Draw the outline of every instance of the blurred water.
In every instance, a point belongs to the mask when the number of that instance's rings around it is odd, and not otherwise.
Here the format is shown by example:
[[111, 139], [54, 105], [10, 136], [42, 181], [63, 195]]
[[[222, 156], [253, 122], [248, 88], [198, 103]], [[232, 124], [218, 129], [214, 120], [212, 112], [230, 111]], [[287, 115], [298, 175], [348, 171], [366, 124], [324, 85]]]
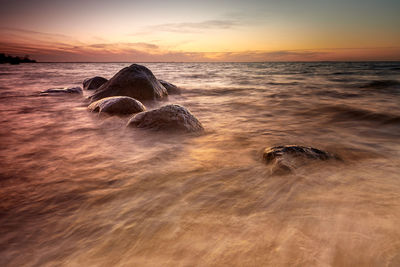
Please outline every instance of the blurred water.
[[[150, 109], [170, 103], [180, 104], [188, 108], [203, 124], [207, 131], [204, 136], [180, 136], [124, 127], [129, 118], [99, 116], [88, 112], [85, 96], [56, 96], [38, 97], [36, 92], [51, 88], [81, 85], [83, 79], [97, 75], [109, 78], [129, 63], [107, 64], [42, 64], [0, 65], [0, 266], [327, 266], [400, 266], [400, 63], [146, 63], [156, 76], [183, 88], [183, 94], [149, 105]], [[297, 169], [292, 174], [276, 175], [261, 160], [260, 153], [266, 146], [296, 144], [316, 147], [339, 155], [344, 162], [315, 162]]]

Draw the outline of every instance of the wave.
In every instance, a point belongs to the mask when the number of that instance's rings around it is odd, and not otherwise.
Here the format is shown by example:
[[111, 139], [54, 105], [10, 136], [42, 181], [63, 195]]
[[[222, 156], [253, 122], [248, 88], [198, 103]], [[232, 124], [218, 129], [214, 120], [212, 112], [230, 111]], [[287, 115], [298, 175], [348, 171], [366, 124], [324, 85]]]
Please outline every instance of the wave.
[[269, 82], [265, 84], [270, 85], [280, 85], [285, 86], [296, 85], [300, 84], [297, 82]]
[[399, 93], [400, 86], [400, 82], [396, 80], [376, 80], [360, 85], [359, 88], [364, 89], [371, 90], [375, 90], [383, 92], [395, 93]]
[[257, 89], [245, 88], [247, 89], [239, 88], [219, 88], [215, 89], [184, 89], [182, 90], [185, 94], [190, 95], [209, 96], [216, 96], [235, 95], [239, 95], [246, 94], [252, 91], [256, 90]]
[[362, 96], [359, 94], [343, 92], [341, 92], [334, 90], [322, 90], [320, 91], [315, 92], [315, 95], [328, 97], [344, 99], [358, 97]]
[[341, 105], [332, 105], [327, 106], [311, 110], [312, 111], [303, 112], [302, 115], [328, 115], [332, 122], [355, 121], [362, 121], [373, 122], [381, 124], [387, 124], [400, 126], [400, 116], [395, 114], [383, 113], [352, 107]]
[[350, 75], [359, 74], [361, 73], [349, 72], [335, 72], [329, 75], [336, 75], [334, 76], [339, 75]]
[[192, 79], [208, 79], [217, 77], [220, 75], [216, 75], [218, 74], [211, 72], [207, 72], [209, 73], [197, 73], [193, 74], [181, 75], [185, 78]]
[[359, 87], [362, 88], [381, 88], [396, 87], [400, 86], [400, 82], [396, 80], [375, 80], [367, 83]]

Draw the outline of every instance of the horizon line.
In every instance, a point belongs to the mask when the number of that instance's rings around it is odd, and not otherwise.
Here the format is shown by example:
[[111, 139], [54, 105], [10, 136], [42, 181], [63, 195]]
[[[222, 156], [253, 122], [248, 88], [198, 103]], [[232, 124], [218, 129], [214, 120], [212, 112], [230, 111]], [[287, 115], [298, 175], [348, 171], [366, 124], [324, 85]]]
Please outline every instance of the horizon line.
[[[303, 61], [299, 60], [287, 61], [38, 61], [32, 64], [38, 63], [309, 63], [322, 62], [335, 62], [339, 63], [342, 62], [400, 62], [400, 58], [395, 60], [313, 60]], [[20, 64], [25, 64], [24, 62]], [[33, 63], [26, 63], [31, 64]]]

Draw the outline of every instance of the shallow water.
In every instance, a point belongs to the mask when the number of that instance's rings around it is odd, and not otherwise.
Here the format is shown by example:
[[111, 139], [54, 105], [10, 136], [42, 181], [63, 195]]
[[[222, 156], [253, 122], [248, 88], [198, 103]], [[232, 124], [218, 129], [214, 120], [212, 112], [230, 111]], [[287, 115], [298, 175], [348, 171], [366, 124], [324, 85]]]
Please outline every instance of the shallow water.
[[[85, 96], [54, 96], [38, 97], [37, 92], [45, 89], [80, 85], [84, 78], [98, 75], [109, 78], [128, 63], [108, 64], [44, 64], [0, 65], [0, 266], [321, 266], [400, 266], [400, 63], [146, 63], [156, 76], [184, 88], [181, 96], [170, 96], [168, 100], [146, 105], [150, 109], [170, 103], [180, 104], [188, 108], [202, 123], [207, 133], [201, 136], [168, 134], [124, 127], [129, 117], [100, 116], [88, 112]], [[316, 147], [337, 154], [343, 161], [311, 162], [286, 175], [276, 175], [261, 159], [261, 152], [266, 146], [296, 144]]]

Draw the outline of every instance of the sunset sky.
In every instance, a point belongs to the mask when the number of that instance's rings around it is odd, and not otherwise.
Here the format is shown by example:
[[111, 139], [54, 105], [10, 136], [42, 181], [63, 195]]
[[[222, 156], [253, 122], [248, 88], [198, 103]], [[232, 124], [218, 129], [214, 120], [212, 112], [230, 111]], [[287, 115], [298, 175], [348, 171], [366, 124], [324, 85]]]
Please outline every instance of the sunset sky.
[[139, 62], [188, 61], [295, 61], [336, 60], [400, 60], [400, 0], [250, 0], [246, 1], [228, 0], [181, 1], [177, 0], [164, 1], [146, 0], [71, 0], [67, 1], [55, 0], [0, 0], [0, 52], [15, 55], [29, 54], [32, 58], [42, 61], [102, 62], [134, 61]]

